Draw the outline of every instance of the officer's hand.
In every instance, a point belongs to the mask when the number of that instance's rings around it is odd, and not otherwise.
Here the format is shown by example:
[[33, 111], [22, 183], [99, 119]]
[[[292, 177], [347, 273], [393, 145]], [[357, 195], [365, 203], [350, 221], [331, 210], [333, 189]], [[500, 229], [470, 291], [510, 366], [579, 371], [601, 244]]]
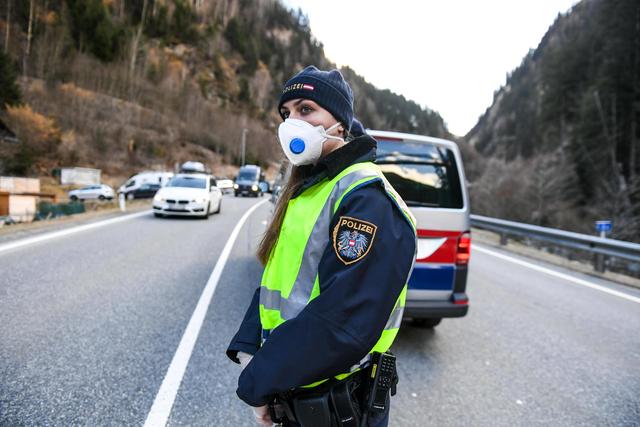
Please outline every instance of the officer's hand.
[[252, 407], [257, 423], [262, 426], [271, 427], [273, 424], [269, 411], [268, 407], [269, 406], [265, 405], [260, 407]]
[[[273, 425], [269, 412], [268, 406], [266, 405], [259, 407], [252, 407], [256, 420], [259, 425], [270, 427]], [[242, 352], [238, 352], [237, 356], [240, 362], [241, 368], [244, 370], [254, 356], [247, 353]]]

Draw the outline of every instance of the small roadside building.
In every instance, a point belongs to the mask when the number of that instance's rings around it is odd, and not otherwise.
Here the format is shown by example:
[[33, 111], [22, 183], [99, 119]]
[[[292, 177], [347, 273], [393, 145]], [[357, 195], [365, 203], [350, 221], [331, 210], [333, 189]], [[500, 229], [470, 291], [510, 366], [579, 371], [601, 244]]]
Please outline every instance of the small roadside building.
[[40, 187], [40, 180], [36, 178], [12, 177], [4, 177], [0, 176], [0, 226], [8, 218], [15, 222], [30, 222], [34, 220], [37, 210], [37, 203], [39, 199], [44, 198], [50, 199], [56, 201], [55, 195], [42, 193]]
[[39, 179], [15, 177], [0, 177], [0, 217], [11, 217], [12, 220], [18, 222], [28, 222], [32, 221], [36, 213], [36, 202], [37, 196], [40, 192], [40, 183]]

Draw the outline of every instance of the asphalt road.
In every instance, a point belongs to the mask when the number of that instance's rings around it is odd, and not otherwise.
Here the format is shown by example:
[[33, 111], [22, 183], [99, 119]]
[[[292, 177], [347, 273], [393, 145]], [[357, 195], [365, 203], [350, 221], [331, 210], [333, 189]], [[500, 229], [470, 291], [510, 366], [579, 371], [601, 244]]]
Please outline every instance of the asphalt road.
[[[257, 200], [225, 197], [221, 214], [207, 220], [158, 219], [149, 214], [75, 234], [0, 252], [0, 425], [143, 425], [200, 296], [237, 221]], [[640, 304], [573, 283], [474, 249], [469, 274], [470, 313], [466, 318], [445, 320], [432, 331], [404, 324], [395, 345], [401, 377], [398, 394], [393, 400], [391, 426], [640, 426]], [[253, 253], [270, 213], [269, 203], [257, 208], [241, 229], [210, 304], [170, 414], [168, 425], [254, 426], [250, 411], [234, 394], [239, 367], [226, 359], [224, 349], [234, 333], [262, 273]], [[591, 282], [638, 297], [639, 291], [587, 278]]]

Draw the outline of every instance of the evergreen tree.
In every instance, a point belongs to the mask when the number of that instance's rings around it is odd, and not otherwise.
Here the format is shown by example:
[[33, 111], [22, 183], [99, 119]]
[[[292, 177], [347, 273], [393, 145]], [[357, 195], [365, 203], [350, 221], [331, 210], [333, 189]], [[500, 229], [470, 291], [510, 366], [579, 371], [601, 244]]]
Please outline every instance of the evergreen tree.
[[71, 33], [77, 47], [80, 51], [87, 50], [101, 60], [106, 61], [112, 61], [117, 58], [123, 47], [126, 37], [126, 33], [123, 27], [112, 21], [111, 17], [107, 8], [101, 0], [67, 0], [71, 26]]
[[15, 105], [21, 103], [21, 94], [20, 89], [16, 82], [17, 74], [16, 68], [11, 58], [3, 52], [0, 52], [0, 110], [4, 110], [7, 105]]

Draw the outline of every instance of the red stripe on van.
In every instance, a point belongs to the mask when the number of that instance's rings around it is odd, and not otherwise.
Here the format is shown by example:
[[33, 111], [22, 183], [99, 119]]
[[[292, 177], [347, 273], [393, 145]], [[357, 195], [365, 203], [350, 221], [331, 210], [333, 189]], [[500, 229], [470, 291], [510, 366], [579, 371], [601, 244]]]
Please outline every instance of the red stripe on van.
[[464, 233], [460, 231], [427, 230], [418, 230], [417, 232], [419, 239], [420, 237], [431, 238], [440, 238], [445, 237], [448, 239], [432, 254], [426, 258], [416, 260], [417, 262], [422, 263], [456, 264], [458, 238]]

